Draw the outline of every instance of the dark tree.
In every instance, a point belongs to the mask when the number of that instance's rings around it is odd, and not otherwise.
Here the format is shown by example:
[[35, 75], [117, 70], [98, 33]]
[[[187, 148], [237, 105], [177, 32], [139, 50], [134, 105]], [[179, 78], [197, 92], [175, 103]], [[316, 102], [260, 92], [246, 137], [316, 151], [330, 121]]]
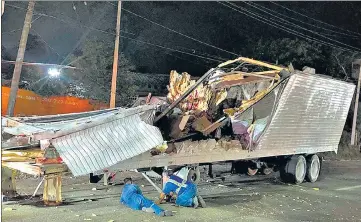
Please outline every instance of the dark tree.
[[[112, 73], [114, 46], [111, 42], [94, 39], [83, 42], [80, 48], [81, 53], [77, 53], [77, 56], [73, 55], [69, 58], [67, 63], [78, 68], [72, 75], [72, 81], [76, 82], [77, 86], [81, 88], [82, 94], [77, 96], [82, 96], [108, 102], [110, 98], [110, 94]], [[133, 72], [135, 68], [123, 54], [119, 54], [117, 88], [116, 101], [118, 105], [126, 105], [129, 101], [129, 97], [134, 96], [136, 91], [133, 79], [134, 74]]]

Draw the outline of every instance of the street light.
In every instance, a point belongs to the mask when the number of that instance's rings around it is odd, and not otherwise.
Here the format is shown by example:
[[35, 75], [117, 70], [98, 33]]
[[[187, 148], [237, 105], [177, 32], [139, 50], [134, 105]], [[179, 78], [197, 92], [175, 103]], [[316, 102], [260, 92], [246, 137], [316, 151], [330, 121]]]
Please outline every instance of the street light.
[[59, 70], [55, 68], [51, 68], [49, 69], [48, 70], [48, 74], [52, 77], [58, 77], [60, 74], [60, 70]]

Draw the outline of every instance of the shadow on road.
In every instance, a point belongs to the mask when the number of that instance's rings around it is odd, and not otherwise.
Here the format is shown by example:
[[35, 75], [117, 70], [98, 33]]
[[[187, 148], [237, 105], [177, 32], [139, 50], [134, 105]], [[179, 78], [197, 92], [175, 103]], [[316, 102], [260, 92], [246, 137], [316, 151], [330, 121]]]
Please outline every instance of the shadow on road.
[[230, 205], [238, 203], [246, 203], [259, 200], [262, 199], [262, 195], [258, 193], [254, 193], [246, 194], [231, 192], [227, 192], [225, 193], [218, 194], [212, 195], [202, 195], [203, 199], [207, 202], [205, 203], [216, 206], [219, 205]]

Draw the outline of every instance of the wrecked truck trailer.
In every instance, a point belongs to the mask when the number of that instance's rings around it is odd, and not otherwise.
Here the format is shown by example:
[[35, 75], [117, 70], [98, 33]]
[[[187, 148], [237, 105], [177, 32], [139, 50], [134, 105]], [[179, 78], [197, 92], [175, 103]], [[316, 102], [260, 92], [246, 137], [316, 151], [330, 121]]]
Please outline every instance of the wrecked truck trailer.
[[[333, 79], [326, 76], [276, 66], [246, 58], [240, 58], [236, 60], [229, 61], [208, 72], [196, 82], [191, 80], [187, 73], [179, 74], [172, 70], [170, 81], [168, 99], [171, 103], [157, 116], [158, 126], [163, 133], [163, 137], [168, 141], [166, 146], [160, 146], [140, 155], [121, 162], [110, 168], [116, 170], [165, 167], [177, 169], [181, 166], [205, 164], [216, 162], [233, 161], [234, 165], [233, 171], [238, 173], [243, 172], [253, 175], [259, 170], [266, 175], [276, 168], [280, 169], [281, 177], [286, 182], [302, 183], [305, 179], [312, 182], [317, 180], [321, 166], [321, 160], [318, 154], [325, 152], [337, 152], [339, 142], [353, 95], [355, 85]], [[244, 64], [265, 68], [266, 70], [246, 72], [251, 68], [245, 69]], [[237, 62], [235, 67], [227, 69], [222, 68]]]
[[[180, 167], [228, 161], [235, 162], [235, 172], [240, 172], [245, 168], [250, 175], [260, 169], [266, 171], [273, 167], [279, 167], [282, 179], [290, 182], [301, 183], [305, 178], [312, 182], [317, 180], [321, 166], [320, 159], [317, 154], [331, 151], [336, 152], [354, 91], [354, 85], [315, 74], [293, 70], [292, 66], [286, 68], [242, 57], [228, 61], [210, 70], [196, 81], [187, 73], [178, 74], [175, 70], [171, 72], [166, 101], [154, 100], [155, 104], [141, 105], [126, 109], [120, 108], [82, 113], [36, 117], [3, 118], [2, 124], [4, 132], [13, 136], [2, 148], [3, 155], [2, 166], [35, 175], [45, 175], [48, 184], [58, 184], [54, 187], [48, 185], [44, 193], [44, 200], [61, 202], [58, 192], [61, 186], [61, 173], [68, 170], [75, 176], [103, 173], [104, 169], [112, 171], [152, 168], [169, 168], [177, 171]], [[181, 171], [191, 174], [195, 171]]]

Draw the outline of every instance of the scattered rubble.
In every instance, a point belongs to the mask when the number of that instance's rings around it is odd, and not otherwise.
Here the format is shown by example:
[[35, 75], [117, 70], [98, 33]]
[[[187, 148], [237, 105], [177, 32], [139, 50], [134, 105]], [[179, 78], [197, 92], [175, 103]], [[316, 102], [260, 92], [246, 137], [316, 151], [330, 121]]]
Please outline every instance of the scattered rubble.
[[[154, 120], [162, 123], [158, 125], [162, 131], [165, 138], [169, 139], [168, 146], [174, 141], [182, 140], [184, 138], [190, 139], [209, 138], [213, 138], [217, 140], [223, 140], [224, 148], [239, 146], [240, 149], [251, 149], [256, 145], [257, 141], [269, 122], [275, 100], [277, 86], [290, 75], [287, 68], [281, 67], [246, 58], [241, 57], [235, 60], [228, 61], [209, 71], [197, 81], [193, 80], [189, 74], [185, 72], [180, 74], [174, 70], [170, 72], [170, 81], [168, 88], [167, 102], [172, 105], [162, 105], [168, 107]], [[155, 148], [151, 151], [152, 155], [158, 155], [165, 152], [166, 148], [164, 146]], [[264, 102], [258, 107], [253, 108], [253, 106], [265, 97], [271, 98], [267, 100], [274, 100]], [[172, 149], [173, 152], [181, 152], [177, 149]]]

